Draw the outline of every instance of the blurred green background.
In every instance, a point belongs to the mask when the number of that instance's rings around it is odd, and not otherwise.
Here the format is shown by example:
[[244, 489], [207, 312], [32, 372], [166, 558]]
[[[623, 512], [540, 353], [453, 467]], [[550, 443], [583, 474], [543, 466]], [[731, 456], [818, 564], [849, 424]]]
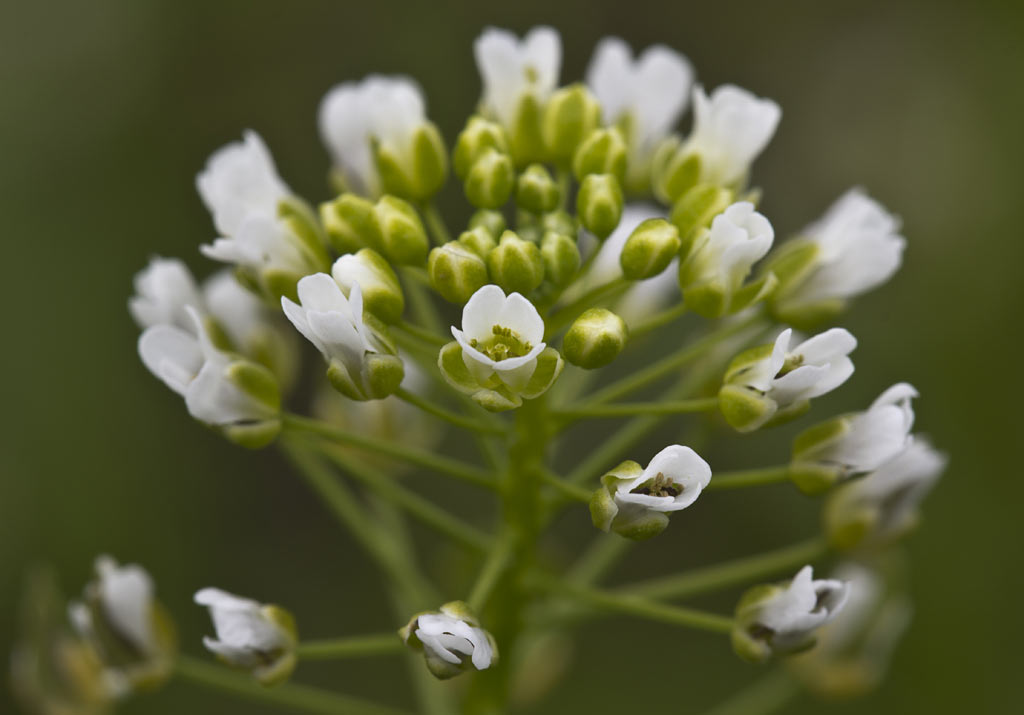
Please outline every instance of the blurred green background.
[[[202, 275], [213, 267], [196, 250], [214, 231], [192, 185], [209, 152], [252, 127], [265, 137], [288, 184], [313, 200], [324, 200], [327, 161], [314, 128], [318, 100], [332, 84], [372, 72], [411, 73], [427, 91], [430, 113], [451, 139], [479, 95], [470, 42], [487, 23], [516, 29], [547, 22], [561, 30], [565, 51], [562, 81], [580, 77], [598, 38], [617, 33], [637, 48], [661, 41], [687, 54], [707, 87], [730, 81], [777, 100], [785, 110], [779, 133], [754, 172], [765, 192], [764, 209], [782, 237], [798, 229], [850, 185], [860, 184], [903, 217], [909, 244], [904, 268], [892, 283], [859, 302], [844, 323], [860, 340], [855, 379], [815, 409], [815, 416], [863, 406], [888, 384], [905, 378], [921, 389], [918, 426], [953, 457], [950, 470], [928, 502], [923, 527], [909, 543], [917, 616], [883, 687], [867, 700], [829, 707], [801, 698], [787, 713], [1018, 713], [1022, 590], [1020, 510], [1024, 495], [1019, 466], [1021, 317], [1024, 304], [1020, 218], [1024, 26], [1019, 4], [863, 1], [830, 3], [482, 2], [12, 2], [0, 5], [0, 195], [4, 251], [3, 442], [0, 457], [0, 650], [9, 651], [20, 579], [29, 564], [43, 559], [57, 565], [67, 592], [77, 592], [99, 551], [147, 565], [180, 623], [186, 649], [196, 654], [209, 620], [189, 599], [196, 588], [212, 584], [291, 606], [310, 635], [330, 636], [392, 625], [372, 566], [271, 452], [243, 453], [189, 420], [181, 402], [143, 370], [134, 350], [137, 331], [125, 310], [133, 274], [154, 254], [182, 257]], [[647, 681], [652, 711], [698, 713], [755, 676], [720, 639], [616, 619], [586, 628], [572, 673], [542, 712], [611, 712], [630, 707]], [[794, 540], [816, 528], [817, 506], [784, 490], [719, 496], [667, 533], [664, 553], [648, 550], [617, 577], [652, 575], [665, 552], [679, 568]], [[298, 678], [400, 702], [393, 661], [302, 666]], [[128, 713], [259, 713], [259, 708], [176, 684], [124, 707]], [[782, 432], [713, 448], [711, 463], [741, 466], [784, 459], [789, 447]]]

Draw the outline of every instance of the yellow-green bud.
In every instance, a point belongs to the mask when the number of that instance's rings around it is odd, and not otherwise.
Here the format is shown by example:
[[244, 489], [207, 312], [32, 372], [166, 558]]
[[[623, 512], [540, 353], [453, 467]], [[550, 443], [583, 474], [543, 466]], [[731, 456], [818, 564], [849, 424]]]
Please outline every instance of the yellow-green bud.
[[498, 246], [488, 255], [487, 264], [492, 281], [507, 292], [518, 292], [525, 295], [539, 287], [544, 278], [544, 265], [539, 248], [535, 243], [524, 240], [511, 231], [506, 231], [501, 237]]
[[498, 237], [505, 231], [507, 227], [505, 218], [500, 211], [488, 209], [478, 209], [471, 217], [468, 224], [469, 229], [480, 227], [486, 228], [493, 237]]
[[483, 152], [487, 149], [493, 149], [502, 154], [508, 154], [508, 142], [503, 128], [499, 125], [478, 116], [472, 116], [457, 139], [453, 157], [453, 164], [455, 172], [460, 180], [465, 180], [472, 166]]
[[468, 201], [475, 207], [495, 209], [506, 203], [515, 184], [515, 171], [510, 157], [492, 148], [488, 148], [483, 150], [470, 167], [464, 183], [464, 190]]
[[678, 137], [670, 137], [661, 143], [655, 152], [652, 162], [652, 187], [657, 198], [667, 204], [674, 204], [699, 182], [701, 174], [701, 160], [699, 155], [688, 151]]
[[623, 184], [627, 166], [628, 147], [618, 128], [600, 128], [590, 133], [577, 149], [573, 161], [573, 171], [578, 181], [582, 181], [584, 177], [590, 174], [613, 174]]
[[563, 234], [575, 240], [578, 233], [578, 226], [574, 218], [566, 210], [559, 210], [544, 214], [541, 218], [540, 225], [543, 231], [555, 231]]
[[577, 213], [583, 226], [600, 239], [607, 238], [618, 225], [623, 211], [624, 199], [621, 187], [617, 179], [612, 174], [590, 174], [583, 179], [577, 198]]
[[686, 258], [701, 228], [709, 228], [714, 217], [721, 213], [733, 203], [735, 194], [732, 190], [709, 184], [699, 184], [691, 189], [674, 205], [669, 219], [678, 229], [682, 244], [680, 252], [682, 257]]
[[460, 242], [482, 258], [485, 259], [495, 247], [498, 244], [493, 234], [482, 226], [478, 226], [461, 234], [458, 240]]
[[364, 304], [364, 309], [375, 315], [385, 324], [394, 324], [400, 320], [404, 309], [404, 298], [401, 286], [393, 269], [381, 255], [372, 249], [366, 248], [354, 254], [343, 255], [333, 264], [332, 275], [347, 295], [355, 284], [359, 284]]
[[447, 150], [438, 128], [431, 122], [427, 121], [414, 131], [409, 151], [403, 155], [395, 154], [390, 146], [382, 144], [374, 144], [374, 158], [383, 191], [404, 198], [420, 201], [430, 198], [441, 188], [446, 177], [448, 167]]
[[590, 308], [576, 319], [564, 337], [562, 351], [566, 360], [573, 364], [586, 369], [594, 369], [608, 365], [616, 358], [625, 346], [628, 334], [628, 330], [625, 321], [613, 312], [603, 308]]
[[555, 231], [546, 231], [540, 243], [540, 250], [545, 269], [545, 276], [551, 283], [560, 288], [569, 284], [575, 276], [580, 264], [580, 254], [575, 241], [563, 233]]
[[383, 244], [373, 202], [352, 193], [345, 193], [333, 200], [320, 205], [321, 220], [327, 232], [328, 238], [335, 251], [342, 254], [352, 253], [366, 246], [377, 247]]
[[384, 196], [376, 203], [375, 212], [380, 226], [382, 243], [378, 252], [388, 258], [392, 263], [408, 265], [422, 265], [426, 259], [429, 246], [429, 240], [425, 229], [417, 212], [409, 203], [393, 196]]
[[642, 280], [657, 275], [666, 269], [671, 261], [678, 253], [681, 243], [678, 230], [665, 219], [653, 218], [644, 221], [634, 230], [627, 240], [620, 256], [620, 263], [624, 276], [630, 280]]
[[543, 113], [543, 106], [534, 94], [527, 94], [520, 98], [515, 114], [515, 118], [507, 129], [507, 134], [510, 152], [516, 167], [522, 167], [532, 162], [547, 160], [541, 128]]
[[533, 164], [528, 167], [518, 177], [516, 193], [516, 205], [525, 210], [537, 214], [553, 211], [559, 204], [561, 193], [559, 188], [547, 170], [541, 164]]
[[583, 84], [575, 84], [556, 91], [551, 97], [545, 109], [542, 126], [543, 137], [546, 149], [553, 160], [562, 165], [568, 165], [580, 144], [600, 123], [601, 107], [593, 95]]
[[457, 304], [464, 304], [480, 288], [488, 283], [488, 272], [484, 259], [464, 244], [457, 241], [451, 241], [430, 251], [428, 262], [428, 274], [431, 285], [444, 299]]

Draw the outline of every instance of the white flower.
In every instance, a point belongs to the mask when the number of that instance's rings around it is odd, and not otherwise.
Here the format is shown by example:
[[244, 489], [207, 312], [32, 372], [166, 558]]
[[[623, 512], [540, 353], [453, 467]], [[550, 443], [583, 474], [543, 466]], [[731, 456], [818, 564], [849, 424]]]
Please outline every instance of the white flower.
[[537, 358], [546, 346], [544, 342], [544, 323], [537, 310], [530, 301], [518, 293], [505, 294], [499, 286], [485, 285], [474, 293], [464, 307], [461, 330], [452, 326], [452, 333], [462, 349], [463, 360], [468, 370], [480, 384], [485, 384], [494, 374], [514, 392], [523, 389], [532, 377], [537, 365]]
[[300, 305], [282, 296], [282, 307], [286, 316], [293, 324], [324, 356], [329, 361], [336, 359], [340, 361], [353, 373], [358, 374], [361, 370], [366, 353], [381, 352], [376, 339], [363, 321], [363, 307], [361, 290], [358, 283], [353, 283], [349, 297], [345, 296], [337, 282], [330, 275], [318, 273], [300, 280], [297, 289]]
[[630, 148], [630, 167], [643, 166], [648, 162], [657, 143], [668, 135], [685, 109], [693, 79], [693, 68], [684, 56], [662, 45], [650, 46], [634, 60], [629, 45], [617, 37], [604, 38], [598, 45], [587, 72], [587, 82], [602, 106], [604, 123], [625, 126]]
[[193, 324], [186, 311], [187, 306], [201, 311], [203, 304], [203, 299], [189, 269], [181, 260], [154, 257], [146, 268], [136, 274], [133, 281], [136, 293], [129, 301], [129, 310], [138, 325], [144, 329], [159, 324], [175, 325], [186, 330], [191, 330]]
[[195, 593], [194, 600], [198, 605], [209, 607], [217, 638], [203, 637], [204, 646], [233, 666], [254, 669], [258, 676], [270, 678], [289, 674], [295, 663], [294, 648], [296, 644], [296, 633], [288, 615], [279, 608], [266, 605], [213, 588], [205, 588]]
[[378, 196], [382, 191], [373, 153], [373, 142], [398, 157], [410, 157], [415, 131], [426, 122], [424, 99], [418, 86], [410, 77], [371, 75], [359, 82], [348, 82], [337, 85], [328, 92], [321, 102], [318, 119], [321, 136], [331, 154], [334, 165], [352, 191], [367, 196]]
[[776, 338], [771, 355], [759, 361], [743, 374], [742, 382], [752, 388], [759, 391], [782, 407], [822, 395], [835, 389], [844, 383], [854, 372], [854, 365], [848, 356], [857, 346], [856, 340], [846, 329], [834, 328], [813, 337], [790, 349], [792, 330], [787, 328]]
[[771, 594], [748, 606], [738, 615], [750, 636], [768, 644], [774, 652], [783, 652], [799, 648], [808, 642], [815, 630], [832, 620], [844, 606], [848, 593], [848, 583], [829, 579], [813, 580], [812, 566], [808, 565], [802, 568], [787, 586], [775, 588]]
[[307, 274], [309, 265], [298, 245], [298, 240], [284, 222], [263, 214], [251, 214], [241, 224], [236, 233], [218, 238], [211, 244], [201, 245], [200, 250], [206, 256], [215, 260], [236, 265], [258, 273], [268, 270], [298, 275]]
[[865, 292], [887, 281], [900, 266], [906, 241], [899, 233], [900, 222], [880, 204], [869, 197], [860, 189], [852, 189], [833, 204], [822, 219], [805, 230], [804, 235], [818, 245], [817, 267], [812, 274], [787, 297], [787, 301], [803, 303], [815, 302], [834, 298], [845, 299]]
[[[157, 647], [153, 621], [154, 587], [149, 574], [140, 566], [133, 564], [121, 566], [112, 558], [104, 555], [97, 558], [95, 564], [98, 580], [87, 589], [87, 598], [95, 597], [100, 615], [111, 628], [139, 654], [149, 654]], [[71, 622], [84, 637], [95, 637], [98, 632], [95, 620], [97, 612], [83, 602], [73, 602], [70, 607]]]
[[837, 437], [812, 445], [799, 455], [799, 460], [810, 460], [841, 467], [848, 475], [873, 471], [903, 452], [912, 443], [911, 430], [915, 419], [911, 401], [919, 393], [908, 383], [898, 383], [885, 391], [872, 404], [867, 411], [848, 417], [838, 418], [842, 427]]
[[655, 455], [640, 475], [632, 479], [619, 482], [613, 496], [621, 518], [629, 518], [631, 513], [651, 511], [667, 513], [684, 509], [694, 503], [711, 479], [711, 470], [707, 462], [688, 447], [673, 445], [665, 448]]
[[482, 111], [508, 127], [514, 125], [521, 101], [525, 96], [532, 96], [540, 103], [544, 102], [556, 87], [561, 66], [561, 41], [557, 31], [549, 27], [535, 27], [529, 31], [520, 42], [512, 32], [495, 28], [487, 28], [474, 42], [474, 53], [483, 84]]
[[202, 199], [213, 215], [215, 227], [223, 235], [232, 236], [239, 232], [245, 220], [255, 214], [268, 218], [277, 217], [278, 201], [290, 197], [291, 191], [278, 175], [270, 153], [260, 136], [254, 132], [246, 131], [242, 142], [234, 142], [220, 149], [210, 157], [204, 170], [197, 176], [196, 185]]
[[730, 185], [744, 178], [751, 164], [767, 145], [774, 133], [781, 116], [781, 109], [773, 100], [760, 99], [748, 91], [733, 85], [724, 85], [717, 88], [709, 98], [702, 87], [696, 87], [693, 94], [694, 108], [694, 128], [686, 143], [686, 151], [700, 155], [702, 181], [722, 185]]
[[215, 425], [230, 425], [264, 420], [275, 416], [272, 407], [242, 390], [228, 378], [228, 370], [233, 361], [231, 357], [214, 346], [198, 313], [191, 307], [187, 310], [194, 324], [191, 333], [172, 325], [156, 325], [145, 330], [139, 338], [138, 348], [141, 359], [147, 368], [173, 390], [184, 397], [189, 413], [198, 420]]
[[267, 328], [266, 315], [262, 302], [250, 291], [243, 287], [235, 277], [230, 269], [225, 269], [214, 274], [205, 281], [202, 288], [208, 310], [236, 347], [241, 350], [245, 350], [253, 343], [254, 337]]
[[918, 505], [932, 489], [946, 467], [947, 458], [924, 440], [917, 440], [870, 473], [841, 487], [831, 498], [826, 509], [826, 521], [834, 532], [854, 523], [864, 523], [871, 543], [881, 543], [900, 536], [916, 524]]
[[686, 284], [712, 284], [718, 287], [727, 295], [734, 294], [751, 271], [753, 264], [765, 256], [770, 249], [774, 238], [774, 230], [767, 218], [755, 211], [754, 205], [749, 202], [736, 202], [713, 219], [710, 230], [697, 240], [687, 260]]
[[488, 634], [484, 630], [469, 623], [456, 612], [446, 606], [442, 606], [441, 613], [420, 615], [417, 620], [414, 634], [421, 643], [429, 658], [434, 657], [454, 666], [463, 666], [467, 656], [476, 670], [484, 670], [490, 667], [494, 653]]

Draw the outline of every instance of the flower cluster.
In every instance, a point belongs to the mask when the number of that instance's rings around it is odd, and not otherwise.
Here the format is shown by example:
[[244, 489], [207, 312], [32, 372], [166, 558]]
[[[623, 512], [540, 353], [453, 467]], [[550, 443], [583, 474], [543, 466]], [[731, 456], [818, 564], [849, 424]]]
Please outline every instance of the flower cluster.
[[[431, 674], [442, 679], [473, 671], [492, 671], [467, 693], [473, 710], [502, 711], [510, 683], [535, 678], [523, 692], [539, 692], [550, 677], [529, 670], [568, 623], [610, 611], [728, 633], [739, 656], [757, 662], [805, 651], [792, 666], [812, 691], [860, 690], [878, 681], [903, 619], [879, 614], [902, 597], [877, 566], [916, 522], [918, 505], [945, 467], [945, 458], [912, 432], [914, 387], [898, 382], [863, 411], [839, 415], [803, 429], [782, 466], [737, 470], [712, 466], [690, 446], [671, 443], [642, 464], [629, 458], [661, 419], [700, 419], [734, 439], [803, 417], [815, 401], [851, 380], [856, 338], [833, 324], [854, 297], [886, 282], [900, 266], [904, 244], [897, 219], [860, 189], [853, 189], [798, 235], [780, 242], [750, 177], [782, 118], [778, 104], [730, 84], [706, 92], [687, 58], [661, 45], [635, 53], [618, 37], [599, 43], [583, 82], [561, 85], [561, 39], [555, 30], [541, 26], [519, 38], [506, 30], [485, 29], [473, 48], [482, 83], [480, 101], [449, 149], [418, 85], [408, 77], [374, 75], [330, 89], [317, 116], [331, 171], [331, 193], [315, 207], [287, 187], [262, 139], [254, 131], [214, 153], [195, 181], [219, 237], [199, 248], [202, 255], [230, 266], [199, 285], [182, 261], [156, 258], [137, 277], [128, 309], [142, 330], [137, 349], [146, 368], [185, 400], [189, 415], [239, 444], [257, 449], [277, 442], [324, 503], [380, 565], [392, 588], [396, 620], [385, 635], [300, 643], [293, 617], [282, 608], [206, 587], [194, 601], [209, 609], [216, 635], [201, 642], [222, 661], [269, 686], [287, 680], [301, 658], [388, 652], [397, 645], [421, 653]], [[165, 680], [177, 660], [207, 685], [221, 677], [182, 657], [147, 572], [101, 559], [96, 580], [70, 610], [74, 631], [55, 638], [76, 678], [33, 677], [63, 666], [50, 660], [55, 634], [35, 639], [16, 661], [26, 699], [77, 712]], [[788, 483], [824, 498], [824, 536], [795, 549], [746, 559], [714, 573], [606, 589], [598, 585], [619, 554], [607, 546], [658, 537], [706, 492]], [[403, 524], [405, 517], [419, 520], [472, 555], [484, 555], [475, 579], [426, 574]], [[400, 465], [446, 477], [498, 497], [501, 517], [492, 530], [449, 512], [450, 490], [431, 500], [429, 478], [396, 482]], [[587, 506], [600, 535], [572, 567], [541, 551], [559, 510]], [[753, 582], [730, 617], [678, 608], [670, 598]], [[449, 179], [450, 167], [470, 208], [450, 225], [433, 199]], [[454, 426], [479, 446], [480, 462], [463, 460], [461, 442], [434, 449], [439, 424]], [[608, 437], [569, 431], [582, 421], [632, 418]], [[814, 579], [812, 566], [832, 551], [851, 559], [832, 579]], [[436, 605], [444, 591], [467, 588], [466, 600]], [[796, 573], [787, 581], [756, 584], [757, 577]], [[623, 402], [624, 397], [656, 388], [654, 399]], [[693, 114], [689, 133], [676, 130], [688, 107]], [[301, 337], [313, 359], [299, 363]], [[319, 366], [299, 380], [299, 364]], [[292, 412], [308, 400], [310, 416]], [[580, 445], [583, 454], [554, 458]]]

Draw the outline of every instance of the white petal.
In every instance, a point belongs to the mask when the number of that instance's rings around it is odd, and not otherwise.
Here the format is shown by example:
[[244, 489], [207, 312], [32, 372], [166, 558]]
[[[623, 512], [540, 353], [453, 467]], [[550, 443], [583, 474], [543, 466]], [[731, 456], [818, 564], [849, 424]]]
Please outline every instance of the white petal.
[[153, 646], [152, 613], [153, 583], [147, 572], [139, 566], [134, 564], [119, 566], [109, 556], [97, 559], [96, 568], [99, 575], [99, 591], [105, 614], [111, 621], [119, 633], [145, 652]]
[[518, 293], [511, 293], [504, 301], [495, 321], [495, 324], [511, 329], [523, 340], [535, 344], [543, 341], [545, 328], [544, 323], [535, 306], [527, 299]]
[[493, 335], [492, 329], [498, 322], [498, 318], [505, 304], [506, 298], [505, 294], [500, 287], [490, 284], [479, 288], [464, 306], [462, 318], [462, 329], [469, 339], [486, 340]]
[[198, 373], [205, 360], [198, 341], [194, 335], [179, 328], [168, 325], [156, 325], [144, 331], [138, 340], [138, 351], [145, 366], [157, 377], [178, 394], [184, 395], [189, 384]]

